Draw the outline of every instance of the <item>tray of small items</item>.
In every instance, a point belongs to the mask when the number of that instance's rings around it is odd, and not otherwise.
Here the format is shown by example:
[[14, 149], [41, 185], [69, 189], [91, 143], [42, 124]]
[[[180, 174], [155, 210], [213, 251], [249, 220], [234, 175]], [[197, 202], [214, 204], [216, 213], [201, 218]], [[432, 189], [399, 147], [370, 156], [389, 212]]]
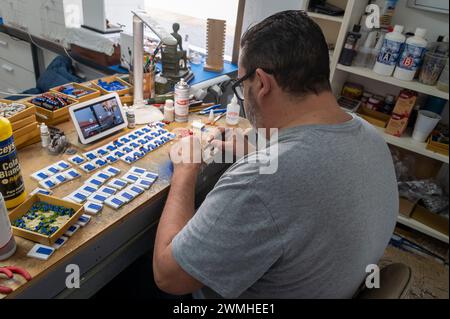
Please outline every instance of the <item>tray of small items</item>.
[[102, 94], [99, 90], [85, 86], [81, 84], [75, 83], [69, 83], [62, 86], [57, 87], [50, 90], [52, 92], [61, 93], [77, 100], [80, 102], [84, 102], [98, 97]]
[[131, 95], [133, 86], [118, 77], [114, 76], [109, 76], [111, 77], [107, 77], [92, 81], [93, 86], [102, 92], [103, 95], [109, 94], [115, 92], [120, 96]]
[[67, 232], [72, 225], [76, 224], [78, 220], [84, 213], [84, 207], [80, 205], [53, 197], [40, 194], [35, 194], [22, 204], [11, 212], [9, 216], [11, 223], [14, 236], [20, 237], [45, 245], [52, 245]]
[[63, 94], [52, 92], [48, 92], [41, 95], [35, 97], [27, 101], [27, 102], [37, 106], [36, 112], [38, 121], [46, 123], [48, 125], [55, 125], [69, 120], [70, 117], [68, 107], [77, 104], [79, 101], [68, 96]]
[[428, 141], [427, 148], [428, 149], [430, 150], [446, 156], [449, 156], [449, 131], [448, 126], [447, 126], [440, 124], [432, 133]]
[[[14, 130], [19, 129], [36, 121], [35, 115], [36, 111], [36, 107], [28, 103], [5, 100], [0, 99], [0, 116], [8, 119], [12, 125]], [[29, 122], [25, 121], [29, 120]]]

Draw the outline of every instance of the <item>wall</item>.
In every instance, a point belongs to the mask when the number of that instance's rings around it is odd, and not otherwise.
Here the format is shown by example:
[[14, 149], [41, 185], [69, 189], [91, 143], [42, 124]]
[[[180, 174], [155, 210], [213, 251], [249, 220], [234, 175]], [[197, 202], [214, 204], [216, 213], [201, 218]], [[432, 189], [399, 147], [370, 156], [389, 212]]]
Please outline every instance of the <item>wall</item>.
[[305, 0], [279, 0], [275, 1], [271, 0], [246, 0], [246, 6], [244, 16], [243, 29], [243, 33], [249, 29], [252, 25], [256, 24], [261, 21], [275, 13], [286, 10], [293, 9], [304, 9]]
[[422, 27], [427, 29], [428, 31], [427, 39], [430, 41], [435, 41], [439, 35], [445, 35], [449, 33], [449, 15], [447, 14], [438, 13], [416, 9], [407, 6], [407, 0], [399, 0], [395, 16], [393, 22], [397, 24], [405, 25], [405, 30], [414, 32], [417, 27]]
[[133, 16], [131, 11], [136, 11], [145, 10], [145, 0], [129, 0], [125, 1], [121, 0], [105, 0], [106, 6], [106, 15], [109, 20], [114, 24], [120, 24], [125, 25], [124, 30], [132, 33], [133, 27]]

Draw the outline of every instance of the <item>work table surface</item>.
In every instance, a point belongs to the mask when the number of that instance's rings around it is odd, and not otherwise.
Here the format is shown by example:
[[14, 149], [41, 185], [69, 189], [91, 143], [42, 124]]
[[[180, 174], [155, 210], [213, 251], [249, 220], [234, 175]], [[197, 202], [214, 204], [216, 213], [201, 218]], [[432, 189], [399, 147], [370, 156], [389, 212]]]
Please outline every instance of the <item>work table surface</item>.
[[[0, 262], [0, 266], [16, 266], [26, 269], [34, 279], [27, 284], [24, 279], [17, 274], [13, 280], [0, 279], [0, 285], [5, 285], [16, 290], [7, 298], [14, 298], [35, 281], [48, 274], [56, 267], [62, 263], [66, 262], [69, 257], [107, 231], [113, 231], [115, 227], [137, 213], [139, 209], [155, 201], [166, 197], [170, 186], [171, 171], [170, 167], [169, 151], [174, 142], [173, 141], [147, 155], [133, 165], [144, 168], [151, 172], [158, 173], [159, 178], [152, 188], [132, 202], [126, 205], [117, 211], [105, 206], [101, 214], [93, 217], [91, 221], [86, 227], [82, 228], [46, 261], [42, 261], [27, 257], [27, 253], [36, 244], [28, 240], [16, 237], [17, 251], [9, 260]], [[50, 155], [40, 144], [36, 144], [19, 151], [19, 158], [26, 189], [28, 193], [38, 187], [38, 183], [29, 177], [32, 173], [62, 160], [68, 161], [69, 155]], [[63, 198], [79, 188], [93, 174], [87, 174], [73, 165], [82, 174], [81, 178], [62, 185], [55, 189], [53, 196]], [[66, 122], [59, 126], [69, 137], [74, 135], [75, 130], [71, 122]], [[118, 168], [122, 171], [119, 178], [133, 166], [119, 161], [111, 166]], [[171, 131], [176, 128], [187, 127], [189, 125], [171, 124], [166, 128]], [[155, 220], [159, 219], [161, 211], [155, 216]], [[224, 125], [223, 120], [217, 125]], [[0, 299], [7, 297], [0, 294]], [[79, 150], [78, 154], [83, 153]]]

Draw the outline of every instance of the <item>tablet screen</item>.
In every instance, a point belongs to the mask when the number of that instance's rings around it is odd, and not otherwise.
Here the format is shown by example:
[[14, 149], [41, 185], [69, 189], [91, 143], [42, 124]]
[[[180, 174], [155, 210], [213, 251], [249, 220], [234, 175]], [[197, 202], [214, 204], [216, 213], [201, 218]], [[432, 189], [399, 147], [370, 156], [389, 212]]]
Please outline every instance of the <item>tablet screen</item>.
[[74, 113], [75, 118], [78, 123], [82, 134], [85, 139], [91, 138], [99, 134], [125, 123], [125, 121], [123, 117], [119, 106], [115, 97], [110, 98], [110, 99], [75, 110]]

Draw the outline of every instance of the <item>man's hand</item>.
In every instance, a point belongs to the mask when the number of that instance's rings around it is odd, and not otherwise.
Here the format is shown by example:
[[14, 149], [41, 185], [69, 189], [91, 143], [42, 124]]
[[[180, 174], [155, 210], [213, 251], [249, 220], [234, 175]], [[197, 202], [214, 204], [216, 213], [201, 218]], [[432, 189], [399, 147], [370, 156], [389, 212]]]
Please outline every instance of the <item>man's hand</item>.
[[217, 149], [224, 154], [228, 153], [233, 155], [235, 159], [239, 159], [252, 152], [255, 151], [255, 147], [249, 142], [249, 133], [253, 130], [251, 129], [244, 130], [240, 129], [232, 129], [220, 127], [213, 134], [208, 137], [208, 142], [210, 143]]
[[170, 152], [170, 157], [174, 165], [174, 172], [178, 172], [189, 173], [197, 174], [198, 173], [202, 163], [202, 149], [200, 141], [197, 137], [191, 136], [182, 139], [176, 144], [172, 148]]

